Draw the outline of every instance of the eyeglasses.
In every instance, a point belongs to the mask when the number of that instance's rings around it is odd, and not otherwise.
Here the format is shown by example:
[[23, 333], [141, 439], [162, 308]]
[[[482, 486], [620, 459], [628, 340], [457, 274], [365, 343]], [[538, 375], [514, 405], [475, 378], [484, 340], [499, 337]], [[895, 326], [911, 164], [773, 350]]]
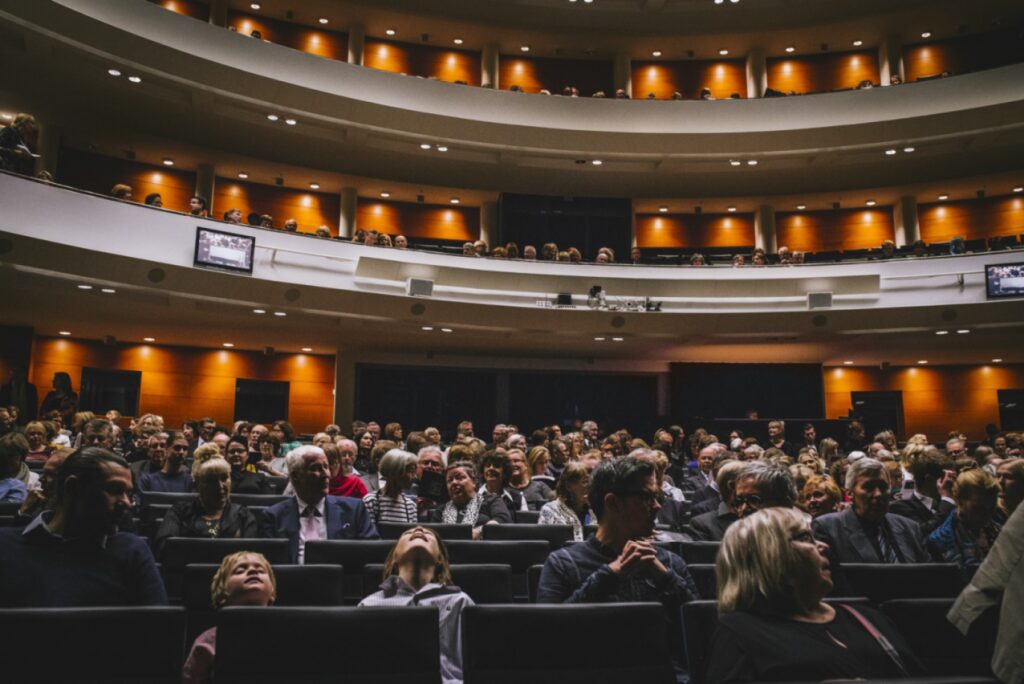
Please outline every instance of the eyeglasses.
[[747, 496], [738, 496], [734, 497], [734, 505], [737, 509], [742, 506], [747, 505], [753, 508], [760, 508], [764, 502], [760, 496], [756, 495], [751, 495]]

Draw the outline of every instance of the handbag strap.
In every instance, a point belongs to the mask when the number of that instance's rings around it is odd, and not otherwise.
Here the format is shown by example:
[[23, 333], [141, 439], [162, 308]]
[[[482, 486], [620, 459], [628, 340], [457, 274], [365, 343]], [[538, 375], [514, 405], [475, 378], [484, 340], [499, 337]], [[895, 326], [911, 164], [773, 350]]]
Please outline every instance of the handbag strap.
[[841, 608], [845, 609], [876, 641], [894, 663], [904, 677], [910, 677], [910, 673], [898, 651], [886, 637], [861, 613], [853, 607], [847, 604], [840, 604]]

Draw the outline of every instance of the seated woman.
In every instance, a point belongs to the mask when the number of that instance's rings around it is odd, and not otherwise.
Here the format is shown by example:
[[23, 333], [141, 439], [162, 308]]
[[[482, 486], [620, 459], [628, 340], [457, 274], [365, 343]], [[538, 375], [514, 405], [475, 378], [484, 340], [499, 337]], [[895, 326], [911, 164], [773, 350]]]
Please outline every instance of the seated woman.
[[1005, 460], [997, 466], [997, 476], [1000, 489], [1000, 504], [1002, 511], [1007, 518], [1014, 512], [1024, 498], [1024, 459], [1017, 458]]
[[226, 446], [226, 459], [231, 467], [231, 486], [236, 493], [249, 494], [273, 494], [273, 486], [264, 473], [256, 471], [255, 467], [248, 463], [248, 440], [238, 434], [230, 438]]
[[997, 480], [984, 470], [976, 468], [960, 474], [953, 485], [953, 493], [958, 506], [927, 538], [927, 548], [938, 561], [957, 564], [968, 581], [986, 557], [1005, 521], [998, 508], [999, 488]]
[[468, 461], [459, 461], [448, 466], [446, 473], [446, 482], [450, 499], [444, 506], [431, 510], [428, 515], [428, 521], [450, 524], [467, 524], [473, 526], [473, 537], [477, 539], [482, 538], [482, 526], [486, 524], [512, 523], [512, 515], [502, 500], [486, 491], [478, 492], [477, 487], [478, 476], [475, 465]]
[[350, 440], [343, 440], [344, 444], [340, 446], [332, 442], [326, 443], [322, 448], [328, 459], [331, 477], [328, 493], [333, 496], [341, 496], [352, 497], [361, 499], [367, 495], [368, 491], [361, 478], [355, 475], [353, 471], [355, 452], [355, 444]]
[[24, 431], [24, 435], [28, 441], [29, 445], [29, 450], [25, 460], [28, 462], [46, 462], [54, 450], [47, 442], [47, 431], [45, 425], [39, 421], [32, 421], [27, 424]]
[[[211, 597], [214, 608], [219, 609], [224, 606], [251, 606], [266, 607], [276, 600], [276, 580], [271, 565], [262, 554], [242, 551], [225, 557], [215, 574], [211, 584]], [[182, 680], [184, 684], [203, 684], [213, 681], [216, 643], [216, 627], [212, 627], [201, 634], [195, 640], [183, 669]]]
[[363, 497], [363, 503], [375, 522], [417, 523], [417, 507], [414, 499], [403, 494], [404, 491], [410, 488], [416, 473], [418, 459], [413, 453], [392, 447], [381, 459], [378, 465], [379, 478], [384, 482], [383, 488], [367, 494]]
[[814, 518], [827, 513], [835, 512], [839, 510], [843, 500], [842, 490], [830, 477], [822, 475], [816, 475], [807, 479], [802, 491], [802, 501], [804, 510]]
[[509, 487], [509, 482], [512, 475], [512, 468], [507, 454], [493, 450], [485, 453], [480, 461], [480, 466], [483, 473], [483, 483], [486, 491], [502, 499], [510, 511], [527, 510], [524, 497], [519, 491]]
[[379, 591], [363, 599], [358, 606], [437, 606], [439, 611], [441, 676], [444, 684], [461, 684], [463, 679], [461, 645], [461, 614], [464, 607], [474, 605], [472, 599], [453, 584], [449, 566], [448, 553], [440, 537], [434, 530], [417, 526], [404, 532], [390, 552], [385, 562], [384, 579]]
[[716, 561], [718, 592], [719, 626], [713, 638], [706, 681], [727, 684], [734, 682], [777, 682], [899, 678], [923, 674], [923, 669], [902, 637], [882, 614], [868, 607], [826, 604], [823, 599], [834, 588], [828, 562], [823, 553], [826, 547], [815, 540], [805, 516], [795, 509], [774, 507], [758, 511], [733, 523], [727, 530]]
[[555, 496], [549, 485], [540, 480], [536, 480], [531, 477], [531, 471], [524, 452], [518, 449], [511, 449], [507, 453], [511, 469], [509, 488], [521, 494], [523, 499], [520, 510], [539, 510], [548, 502], [553, 500]]
[[542, 506], [540, 513], [538, 524], [572, 525], [574, 541], [584, 541], [584, 528], [593, 521], [589, 509], [589, 504], [587, 496], [589, 487], [589, 468], [580, 461], [570, 461], [566, 465], [556, 486], [557, 499]]
[[154, 538], [153, 549], [159, 557], [166, 539], [172, 537], [215, 538], [254, 538], [258, 536], [258, 520], [245, 506], [229, 502], [232, 486], [232, 469], [223, 458], [217, 457], [201, 462], [194, 471], [197, 495], [193, 500], [175, 503], [168, 511]]
[[256, 469], [272, 477], [287, 477], [287, 469], [284, 463], [284, 458], [278, 457], [278, 453], [281, 445], [279, 439], [274, 435], [269, 432], [263, 432], [257, 439], [257, 447], [259, 454], [259, 460], [254, 464]]

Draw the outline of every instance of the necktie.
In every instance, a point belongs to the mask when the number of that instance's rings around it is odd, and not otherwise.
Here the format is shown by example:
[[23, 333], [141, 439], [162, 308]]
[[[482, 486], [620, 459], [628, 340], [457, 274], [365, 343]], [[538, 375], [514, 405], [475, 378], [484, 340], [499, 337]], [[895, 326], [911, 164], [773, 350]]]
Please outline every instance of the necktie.
[[883, 562], [890, 564], [896, 564], [900, 562], [897, 554], [893, 546], [890, 542], [885, 532], [884, 524], [878, 526], [878, 543]]
[[303, 564], [304, 560], [304, 547], [306, 542], [313, 541], [321, 539], [319, 527], [317, 523], [317, 519], [320, 515], [319, 511], [315, 508], [308, 505], [302, 514], [302, 530], [298, 552], [298, 564]]

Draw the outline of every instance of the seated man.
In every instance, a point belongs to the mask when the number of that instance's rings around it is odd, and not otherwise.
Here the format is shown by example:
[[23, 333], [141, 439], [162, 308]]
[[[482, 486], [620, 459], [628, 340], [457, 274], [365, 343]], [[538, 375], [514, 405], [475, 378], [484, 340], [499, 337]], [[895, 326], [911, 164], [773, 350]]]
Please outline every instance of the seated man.
[[[598, 603], [654, 601], [662, 603], [672, 643], [682, 645], [681, 604], [701, 598], [684, 561], [678, 556], [646, 540], [653, 534], [662, 496], [658, 487], [654, 465], [647, 461], [627, 456], [602, 462], [592, 474], [588, 498], [591, 510], [598, 519], [598, 531], [584, 542], [566, 546], [549, 554], [541, 574], [537, 599], [538, 603]], [[685, 669], [685, 664], [677, 663], [677, 669]]]
[[290, 480], [296, 496], [265, 509], [259, 536], [270, 538], [286, 538], [290, 540], [290, 562], [303, 564], [305, 541], [333, 539], [380, 539], [379, 534], [362, 501], [354, 498], [328, 496], [331, 475], [327, 458], [322, 449], [308, 445], [297, 448], [288, 454], [286, 462]]
[[815, 519], [812, 526], [816, 538], [829, 546], [828, 555], [841, 563], [929, 563], [929, 557], [922, 545], [920, 527], [910, 519], [890, 513], [890, 482], [884, 463], [866, 457], [853, 461], [846, 473], [846, 488], [851, 494], [853, 505], [844, 511], [822, 515]]
[[167, 434], [160, 431], [148, 435], [145, 439], [144, 445], [146, 458], [132, 461], [130, 468], [137, 489], [144, 474], [156, 474], [162, 469], [167, 456]]
[[138, 491], [143, 492], [161, 492], [188, 493], [193, 490], [193, 481], [191, 475], [184, 466], [184, 460], [187, 453], [187, 443], [182, 439], [172, 439], [172, 444], [176, 441], [179, 448], [167, 449], [168, 435], [163, 433], [151, 437], [151, 445], [154, 440], [160, 441], [165, 455], [160, 471], [143, 473], [138, 482]]
[[164, 605], [168, 599], [151, 552], [145, 540], [133, 534], [116, 532], [116, 523], [131, 507], [132, 478], [126, 462], [113, 452], [93, 447], [79, 450], [68, 456], [59, 469], [52, 508], [40, 514], [26, 528], [0, 528], [0, 607], [42, 607]]
[[914, 487], [904, 492], [900, 499], [891, 504], [889, 512], [908, 518], [919, 524], [923, 536], [926, 537], [944, 522], [956, 507], [956, 503], [952, 496], [952, 490], [956, 477], [956, 471], [952, 458], [933, 447], [929, 447], [922, 453], [916, 455], [909, 465], [909, 470], [914, 480]]
[[797, 488], [788, 469], [765, 461], [747, 461], [737, 475], [732, 505], [740, 519], [762, 509], [773, 507], [793, 508], [798, 498]]
[[714, 460], [720, 451], [713, 445], [708, 445], [700, 450], [696, 460], [697, 468], [696, 472], [680, 485], [687, 494], [687, 498], [695, 505], [699, 504], [708, 498], [716, 495], [710, 488], [715, 479], [712, 471]]
[[694, 503], [690, 513], [694, 516], [717, 511], [723, 500], [722, 493], [717, 483], [717, 475], [723, 465], [737, 459], [731, 451], [720, 451], [713, 457], [711, 468], [712, 479], [709, 485], [699, 490], [693, 499]]
[[721, 541], [727, 529], [738, 517], [733, 505], [736, 479], [746, 466], [744, 462], [726, 459], [722, 461], [718, 469], [717, 478], [717, 486], [723, 495], [717, 509], [694, 516], [689, 522], [689, 532], [694, 539], [700, 541]]
[[53, 503], [59, 468], [66, 458], [72, 453], [72, 449], [60, 449], [53, 452], [44, 464], [40, 477], [39, 488], [29, 491], [28, 496], [22, 504], [17, 515], [22, 517], [31, 519], [35, 517]]
[[28, 487], [19, 477], [23, 462], [30, 448], [28, 441], [20, 432], [11, 432], [0, 437], [0, 502], [9, 503], [23, 503], [28, 495]]

